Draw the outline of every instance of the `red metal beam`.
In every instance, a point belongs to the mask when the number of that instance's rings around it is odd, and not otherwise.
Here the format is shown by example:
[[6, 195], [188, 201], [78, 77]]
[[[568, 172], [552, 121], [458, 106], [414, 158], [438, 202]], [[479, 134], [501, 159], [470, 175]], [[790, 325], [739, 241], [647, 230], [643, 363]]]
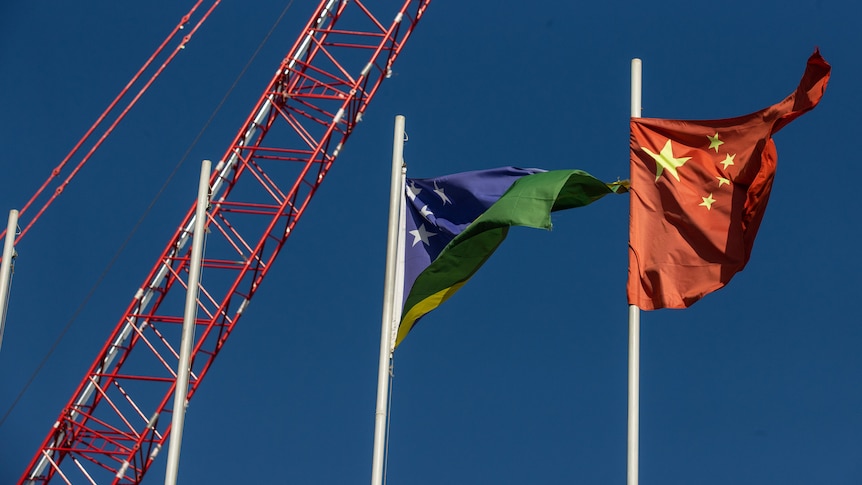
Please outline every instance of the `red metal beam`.
[[[204, 264], [206, 269], [198, 303], [199, 312], [188, 397], [192, 397], [332, 165], [431, 0], [405, 0], [397, 12], [387, 11], [378, 17], [361, 1], [323, 0], [214, 169], [210, 183], [213, 193], [207, 224], [209, 229]], [[190, 234], [195, 210], [194, 203], [124, 313], [18, 483], [47, 483], [61, 475], [76, 483], [89, 476], [98, 483], [138, 484], [169, 436], [173, 397], [190, 249]]]

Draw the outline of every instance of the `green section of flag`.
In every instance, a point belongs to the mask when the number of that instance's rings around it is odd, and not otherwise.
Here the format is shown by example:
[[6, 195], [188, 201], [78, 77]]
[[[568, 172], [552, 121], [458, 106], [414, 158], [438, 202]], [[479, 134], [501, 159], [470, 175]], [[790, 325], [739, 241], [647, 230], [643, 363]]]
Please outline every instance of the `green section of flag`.
[[517, 180], [502, 197], [452, 240], [439, 255], [417, 278], [405, 303], [395, 345], [398, 346], [419, 318], [436, 308], [458, 290], [486, 261], [506, 237], [510, 226], [521, 226], [551, 229], [550, 212], [584, 206], [610, 193], [618, 193], [627, 191], [628, 181], [607, 184], [580, 170], [554, 170], [525, 176]]

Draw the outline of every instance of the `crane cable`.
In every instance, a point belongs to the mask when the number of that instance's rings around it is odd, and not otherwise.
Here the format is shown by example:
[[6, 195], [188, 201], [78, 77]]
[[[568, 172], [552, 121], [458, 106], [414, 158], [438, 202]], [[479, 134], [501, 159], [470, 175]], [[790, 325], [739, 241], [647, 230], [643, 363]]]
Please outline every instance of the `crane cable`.
[[[84, 156], [67, 177], [60, 183], [51, 196], [22, 230], [17, 233], [15, 240], [16, 245], [45, 211], [62, 192], [84, 165], [112, 132], [120, 122], [168, 65], [185, 46], [198, 29], [221, 1], [215, 0], [211, 7], [204, 14], [187, 35], [183, 37], [175, 49], [140, 89]], [[52, 171], [45, 181], [19, 212], [20, 218], [40, 196], [54, 179], [58, 177], [61, 171], [108, 116], [158, 57], [165, 49], [167, 45], [186, 25], [203, 0], [198, 0], [168, 35], [155, 51], [108, 106], [59, 164]], [[5, 229], [0, 234], [0, 240], [5, 236]]]
[[201, 129], [189, 146], [150, 203], [99, 276], [81, 303], [70, 318], [51, 347], [33, 372], [12, 403], [0, 419], [0, 429], [14, 409], [58, 346], [65, 335], [86, 306], [114, 264], [122, 253], [180, 168], [186, 161], [190, 153], [196, 145], [262, 49], [293, 4], [294, 0], [290, 0], [236, 78]]

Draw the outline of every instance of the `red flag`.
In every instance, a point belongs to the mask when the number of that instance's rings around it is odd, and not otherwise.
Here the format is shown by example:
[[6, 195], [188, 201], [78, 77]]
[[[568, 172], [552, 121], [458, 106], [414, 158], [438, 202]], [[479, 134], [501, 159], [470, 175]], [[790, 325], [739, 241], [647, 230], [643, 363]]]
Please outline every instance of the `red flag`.
[[809, 59], [805, 72], [796, 91], [781, 102], [750, 115], [724, 120], [689, 121], [637, 118], [631, 119], [631, 179], [628, 302], [646, 310], [665, 308], [686, 308], [707, 294], [725, 286], [735, 273], [742, 270], [748, 261], [756, 234], [764, 214], [775, 174], [777, 154], [771, 136], [795, 118], [815, 107], [820, 100], [827, 85], [831, 68], [816, 50]]

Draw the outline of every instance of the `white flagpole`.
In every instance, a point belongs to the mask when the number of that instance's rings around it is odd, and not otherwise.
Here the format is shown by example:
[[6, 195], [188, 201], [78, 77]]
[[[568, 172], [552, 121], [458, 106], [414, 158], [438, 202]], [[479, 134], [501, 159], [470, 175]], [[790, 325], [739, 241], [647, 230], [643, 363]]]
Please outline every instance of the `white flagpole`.
[[[640, 334], [640, 309], [634, 305], [629, 305], [629, 340], [628, 415], [627, 464], [627, 485], [638, 485], [639, 451], [639, 374]], [[641, 118], [642, 67], [640, 59], [634, 58], [631, 63], [631, 118]]]
[[400, 215], [404, 190], [404, 174], [403, 151], [405, 127], [405, 117], [399, 114], [395, 119], [389, 209], [386, 266], [384, 285], [383, 310], [379, 358], [377, 400], [376, 406], [371, 485], [383, 485], [386, 441], [387, 414], [390, 368], [392, 357], [392, 329], [396, 307], [401, 305], [400, 299], [395, 297], [402, 292], [396, 286], [398, 270], [398, 258]]
[[185, 305], [176, 385], [175, 389], [173, 411], [165, 481], [165, 485], [175, 485], [177, 480], [179, 460], [187, 399], [190, 370], [190, 359], [195, 330], [195, 322], [197, 315], [201, 265], [205, 235], [205, 225], [209, 200], [211, 164], [210, 160], [203, 160], [200, 175], [192, 245], [192, 249]]
[[2, 255], [2, 263], [0, 263], [0, 345], [1, 347], [5, 328], [6, 314], [11, 286], [11, 281], [14, 260], [17, 255], [14, 246], [14, 242], [17, 235], [17, 231], [18, 211], [13, 209], [9, 214], [6, 235]]

